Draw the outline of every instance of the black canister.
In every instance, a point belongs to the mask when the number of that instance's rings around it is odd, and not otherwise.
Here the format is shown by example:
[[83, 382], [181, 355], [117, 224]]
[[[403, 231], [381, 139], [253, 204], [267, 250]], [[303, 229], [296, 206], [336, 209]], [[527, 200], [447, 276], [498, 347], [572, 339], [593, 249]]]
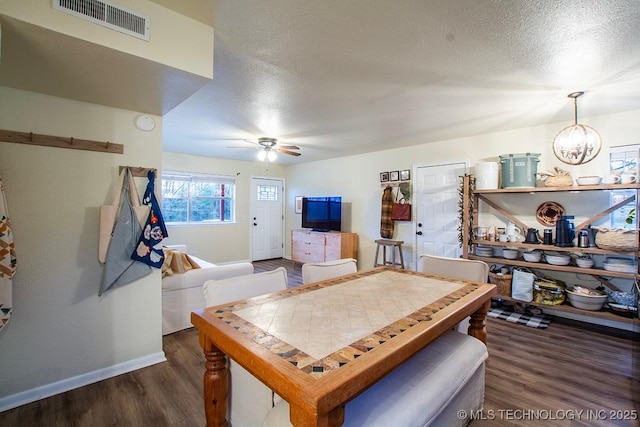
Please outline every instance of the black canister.
[[545, 229], [543, 235], [543, 243], [546, 245], [553, 245], [553, 237], [552, 230], [550, 229]]

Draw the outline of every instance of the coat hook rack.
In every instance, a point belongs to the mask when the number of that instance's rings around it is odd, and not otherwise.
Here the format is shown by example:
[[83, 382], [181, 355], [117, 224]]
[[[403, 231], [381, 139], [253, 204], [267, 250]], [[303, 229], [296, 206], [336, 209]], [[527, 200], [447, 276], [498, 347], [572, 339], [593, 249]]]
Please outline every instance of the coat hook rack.
[[155, 168], [136, 167], [128, 166], [119, 166], [119, 174], [121, 174], [123, 169], [128, 168], [133, 176], [136, 177], [142, 177], [147, 178], [148, 174], [149, 171], [153, 171], [157, 178], [157, 169]]
[[20, 132], [0, 129], [0, 141], [53, 147], [85, 150], [110, 153], [115, 154], [124, 154], [124, 146], [119, 144], [89, 140], [79, 139], [72, 137], [68, 138], [50, 135], [36, 134], [32, 132]]

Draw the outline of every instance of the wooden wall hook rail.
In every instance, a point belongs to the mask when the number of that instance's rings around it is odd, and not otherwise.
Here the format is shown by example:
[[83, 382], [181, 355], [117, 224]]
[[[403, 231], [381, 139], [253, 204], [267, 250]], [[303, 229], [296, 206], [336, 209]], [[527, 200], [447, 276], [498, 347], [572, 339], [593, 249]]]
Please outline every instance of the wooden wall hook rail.
[[142, 177], [146, 178], [148, 175], [148, 171], [153, 171], [157, 179], [157, 169], [153, 168], [138, 167], [128, 166], [119, 166], [119, 174], [121, 174], [123, 169], [128, 168], [133, 176], [136, 177]]
[[40, 134], [35, 134], [32, 132], [22, 132], [0, 129], [0, 141], [53, 147], [60, 148], [76, 149], [109, 153], [120, 154], [124, 154], [124, 145], [107, 142], [107, 143], [98, 141], [79, 139], [72, 137], [67, 138], [56, 136]]

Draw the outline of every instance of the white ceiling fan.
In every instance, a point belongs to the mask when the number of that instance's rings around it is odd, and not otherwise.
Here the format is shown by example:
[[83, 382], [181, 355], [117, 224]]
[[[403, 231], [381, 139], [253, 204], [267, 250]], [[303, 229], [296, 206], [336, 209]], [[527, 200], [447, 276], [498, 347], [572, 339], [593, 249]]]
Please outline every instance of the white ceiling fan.
[[264, 137], [259, 137], [257, 142], [246, 139], [242, 140], [255, 145], [255, 147], [227, 147], [230, 148], [255, 148], [259, 150], [258, 155], [258, 159], [262, 161], [266, 160], [271, 161], [275, 160], [276, 156], [276, 152], [293, 156], [301, 156], [300, 152], [290, 150], [300, 150], [300, 147], [293, 145], [279, 145], [276, 138]]

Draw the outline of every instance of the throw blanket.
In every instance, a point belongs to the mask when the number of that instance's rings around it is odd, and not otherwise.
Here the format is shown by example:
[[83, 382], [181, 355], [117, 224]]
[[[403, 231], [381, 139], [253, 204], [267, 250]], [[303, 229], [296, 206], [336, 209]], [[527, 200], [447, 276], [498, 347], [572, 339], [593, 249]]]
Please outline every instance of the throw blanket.
[[164, 248], [164, 253], [165, 259], [162, 268], [162, 277], [170, 276], [174, 274], [182, 274], [192, 269], [198, 269], [200, 267], [189, 255], [182, 251]]
[[392, 190], [392, 186], [388, 186], [384, 189], [381, 201], [381, 216], [380, 233], [381, 237], [389, 239], [393, 238], [394, 228], [394, 222], [391, 218], [391, 213], [394, 199]]

